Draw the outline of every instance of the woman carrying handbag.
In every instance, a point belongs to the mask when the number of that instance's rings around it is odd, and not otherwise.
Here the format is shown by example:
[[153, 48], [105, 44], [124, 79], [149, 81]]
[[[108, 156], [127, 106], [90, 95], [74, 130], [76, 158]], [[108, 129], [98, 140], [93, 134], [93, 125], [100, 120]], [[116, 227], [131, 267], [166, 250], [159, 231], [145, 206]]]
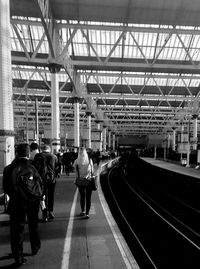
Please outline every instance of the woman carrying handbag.
[[[89, 159], [88, 154], [85, 148], [81, 147], [79, 150], [77, 159], [75, 160], [73, 165], [75, 169], [76, 176], [75, 185], [78, 187], [80, 195], [80, 204], [82, 213], [81, 211], [80, 215], [86, 217], [84, 218], [89, 219], [89, 213], [91, 205], [91, 200], [92, 192], [94, 189], [92, 186], [91, 181], [93, 177], [94, 180], [94, 178], [93, 174], [94, 170], [92, 159]], [[96, 181], [95, 184], [96, 186]]]

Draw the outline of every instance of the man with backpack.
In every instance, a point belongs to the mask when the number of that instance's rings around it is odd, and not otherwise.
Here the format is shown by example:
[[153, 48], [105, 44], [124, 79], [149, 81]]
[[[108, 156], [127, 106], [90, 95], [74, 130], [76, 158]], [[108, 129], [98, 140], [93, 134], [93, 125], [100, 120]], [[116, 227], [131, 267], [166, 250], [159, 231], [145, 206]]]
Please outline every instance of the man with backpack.
[[26, 220], [26, 216], [27, 217], [29, 229], [30, 240], [32, 252], [32, 256], [33, 255], [37, 254], [41, 246], [41, 243], [38, 228], [38, 217], [40, 201], [42, 196], [43, 190], [43, 184], [40, 176], [35, 167], [31, 163], [29, 159], [30, 152], [29, 145], [25, 143], [19, 144], [16, 150], [16, 157], [14, 161], [9, 165], [4, 168], [3, 175], [3, 186], [4, 192], [10, 197], [8, 208], [8, 212], [10, 216], [10, 228], [11, 248], [13, 257], [15, 260], [15, 267], [19, 267], [24, 264], [26, 260], [23, 255], [23, 234]]
[[45, 208], [42, 208], [43, 220], [43, 222], [47, 222], [49, 220], [53, 220], [54, 218], [53, 208], [54, 206], [54, 196], [56, 181], [56, 176], [57, 178], [60, 172], [60, 167], [59, 165], [57, 156], [55, 154], [51, 153], [51, 149], [49, 145], [44, 145], [44, 146], [41, 153], [36, 154], [33, 163], [36, 168], [38, 171], [43, 181], [44, 186]]

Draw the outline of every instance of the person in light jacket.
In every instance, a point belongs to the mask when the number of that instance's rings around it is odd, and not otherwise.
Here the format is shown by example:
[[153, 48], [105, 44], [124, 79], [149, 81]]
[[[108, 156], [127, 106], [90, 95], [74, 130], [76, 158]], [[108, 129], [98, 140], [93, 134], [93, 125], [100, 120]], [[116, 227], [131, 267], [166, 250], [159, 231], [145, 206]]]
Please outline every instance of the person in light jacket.
[[[94, 171], [92, 159], [89, 159], [88, 154], [86, 150], [86, 148], [82, 147], [80, 148], [79, 149], [78, 156], [73, 165], [75, 169], [76, 177], [85, 178], [90, 178]], [[80, 215], [83, 216], [85, 216], [86, 219], [89, 219], [89, 213], [91, 205], [92, 188], [89, 186], [78, 186], [80, 197], [80, 201], [81, 211]]]

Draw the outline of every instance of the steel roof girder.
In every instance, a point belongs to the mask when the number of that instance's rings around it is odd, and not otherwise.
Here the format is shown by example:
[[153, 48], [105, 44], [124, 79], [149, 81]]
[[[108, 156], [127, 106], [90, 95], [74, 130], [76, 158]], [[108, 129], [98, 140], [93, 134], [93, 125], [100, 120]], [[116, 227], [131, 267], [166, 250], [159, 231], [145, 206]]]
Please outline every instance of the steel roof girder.
[[[181, 64], [174, 63], [171, 61], [167, 63], [166, 62], [160, 63], [156, 63], [152, 65], [151, 64], [134, 62], [135, 63], [129, 62], [122, 62], [118, 61], [112, 62], [110, 61], [105, 64], [103, 62], [101, 63], [97, 61], [85, 60], [76, 60], [74, 59], [70, 61], [72, 65], [81, 70], [80, 65], [81, 67], [88, 66], [91, 70], [91, 68], [95, 68], [97, 67], [106, 69], [109, 68], [124, 68], [130, 71], [132, 70], [132, 68], [140, 70], [140, 73], [142, 68], [144, 70], [149, 69], [153, 70], [150, 72], [157, 72], [156, 70], [160, 69], [159, 70], [165, 74], [167, 69], [167, 73], [172, 73], [177, 70], [181, 70], [182, 74], [183, 72], [187, 73], [191, 73], [195, 71], [195, 74], [200, 74], [200, 65], [185, 64], [179, 63]], [[17, 65], [21, 65], [23, 62], [23, 65], [33, 65], [44, 66], [48, 67], [49, 63], [47, 58], [36, 58], [28, 60], [27, 57], [22, 56], [12, 55], [12, 62], [16, 64]]]
[[[97, 25], [97, 24], [78, 23], [78, 20], [76, 24], [73, 23], [61, 22], [58, 20], [56, 20], [59, 29], [63, 28], [76, 29], [94, 30], [111, 31], [122, 31], [124, 30], [124, 26], [119, 24], [115, 25], [101, 24]], [[128, 25], [127, 27], [126, 25], [126, 31], [129, 32], [135, 32], [156, 33], [163, 33], [167, 34], [171, 32], [173, 28], [173, 26], [169, 25], [169, 28], [163, 27], [157, 28], [159, 27], [154, 27], [154, 25], [144, 26], [132, 26]], [[27, 25], [31, 25], [40, 26], [42, 25], [41, 21], [35, 20], [27, 20], [24, 18], [19, 17], [17, 18], [15, 17], [11, 17], [11, 23]], [[180, 34], [191, 35], [198, 35], [200, 34], [200, 30], [195, 27], [194, 26], [192, 30], [191, 26], [190, 29], [183, 28], [179, 28], [175, 31]]]
[[50, 5], [50, 1], [48, 0], [34, 0], [37, 2], [40, 13], [40, 17], [42, 24], [44, 28], [45, 34], [46, 34], [49, 45], [50, 54], [53, 59], [55, 59], [56, 55], [55, 49], [53, 44], [54, 20]]

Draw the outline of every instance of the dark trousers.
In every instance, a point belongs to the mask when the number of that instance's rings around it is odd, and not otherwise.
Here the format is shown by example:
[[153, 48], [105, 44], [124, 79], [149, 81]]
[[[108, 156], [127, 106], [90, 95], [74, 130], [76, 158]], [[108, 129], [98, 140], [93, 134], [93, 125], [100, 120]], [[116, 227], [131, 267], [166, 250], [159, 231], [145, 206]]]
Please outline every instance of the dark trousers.
[[43, 210], [43, 217], [49, 217], [47, 216], [48, 212], [53, 212], [54, 204], [54, 198], [55, 188], [56, 182], [52, 183], [47, 183], [47, 185], [46, 185], [44, 194], [45, 196], [45, 202], [46, 208], [47, 209]]
[[29, 232], [30, 242], [32, 251], [34, 251], [40, 248], [41, 244], [38, 228], [38, 221], [39, 205], [39, 201], [26, 203], [19, 202], [13, 201], [14, 202], [12, 207], [10, 210], [10, 229], [11, 247], [12, 253], [16, 261], [20, 259], [20, 258], [23, 254], [23, 237], [24, 229], [26, 221], [26, 216], [28, 222]]
[[79, 189], [80, 197], [80, 204], [82, 212], [85, 211], [85, 207], [86, 209], [86, 214], [89, 214], [90, 209], [91, 205], [91, 201], [92, 189], [89, 187], [79, 186], [78, 189]]

